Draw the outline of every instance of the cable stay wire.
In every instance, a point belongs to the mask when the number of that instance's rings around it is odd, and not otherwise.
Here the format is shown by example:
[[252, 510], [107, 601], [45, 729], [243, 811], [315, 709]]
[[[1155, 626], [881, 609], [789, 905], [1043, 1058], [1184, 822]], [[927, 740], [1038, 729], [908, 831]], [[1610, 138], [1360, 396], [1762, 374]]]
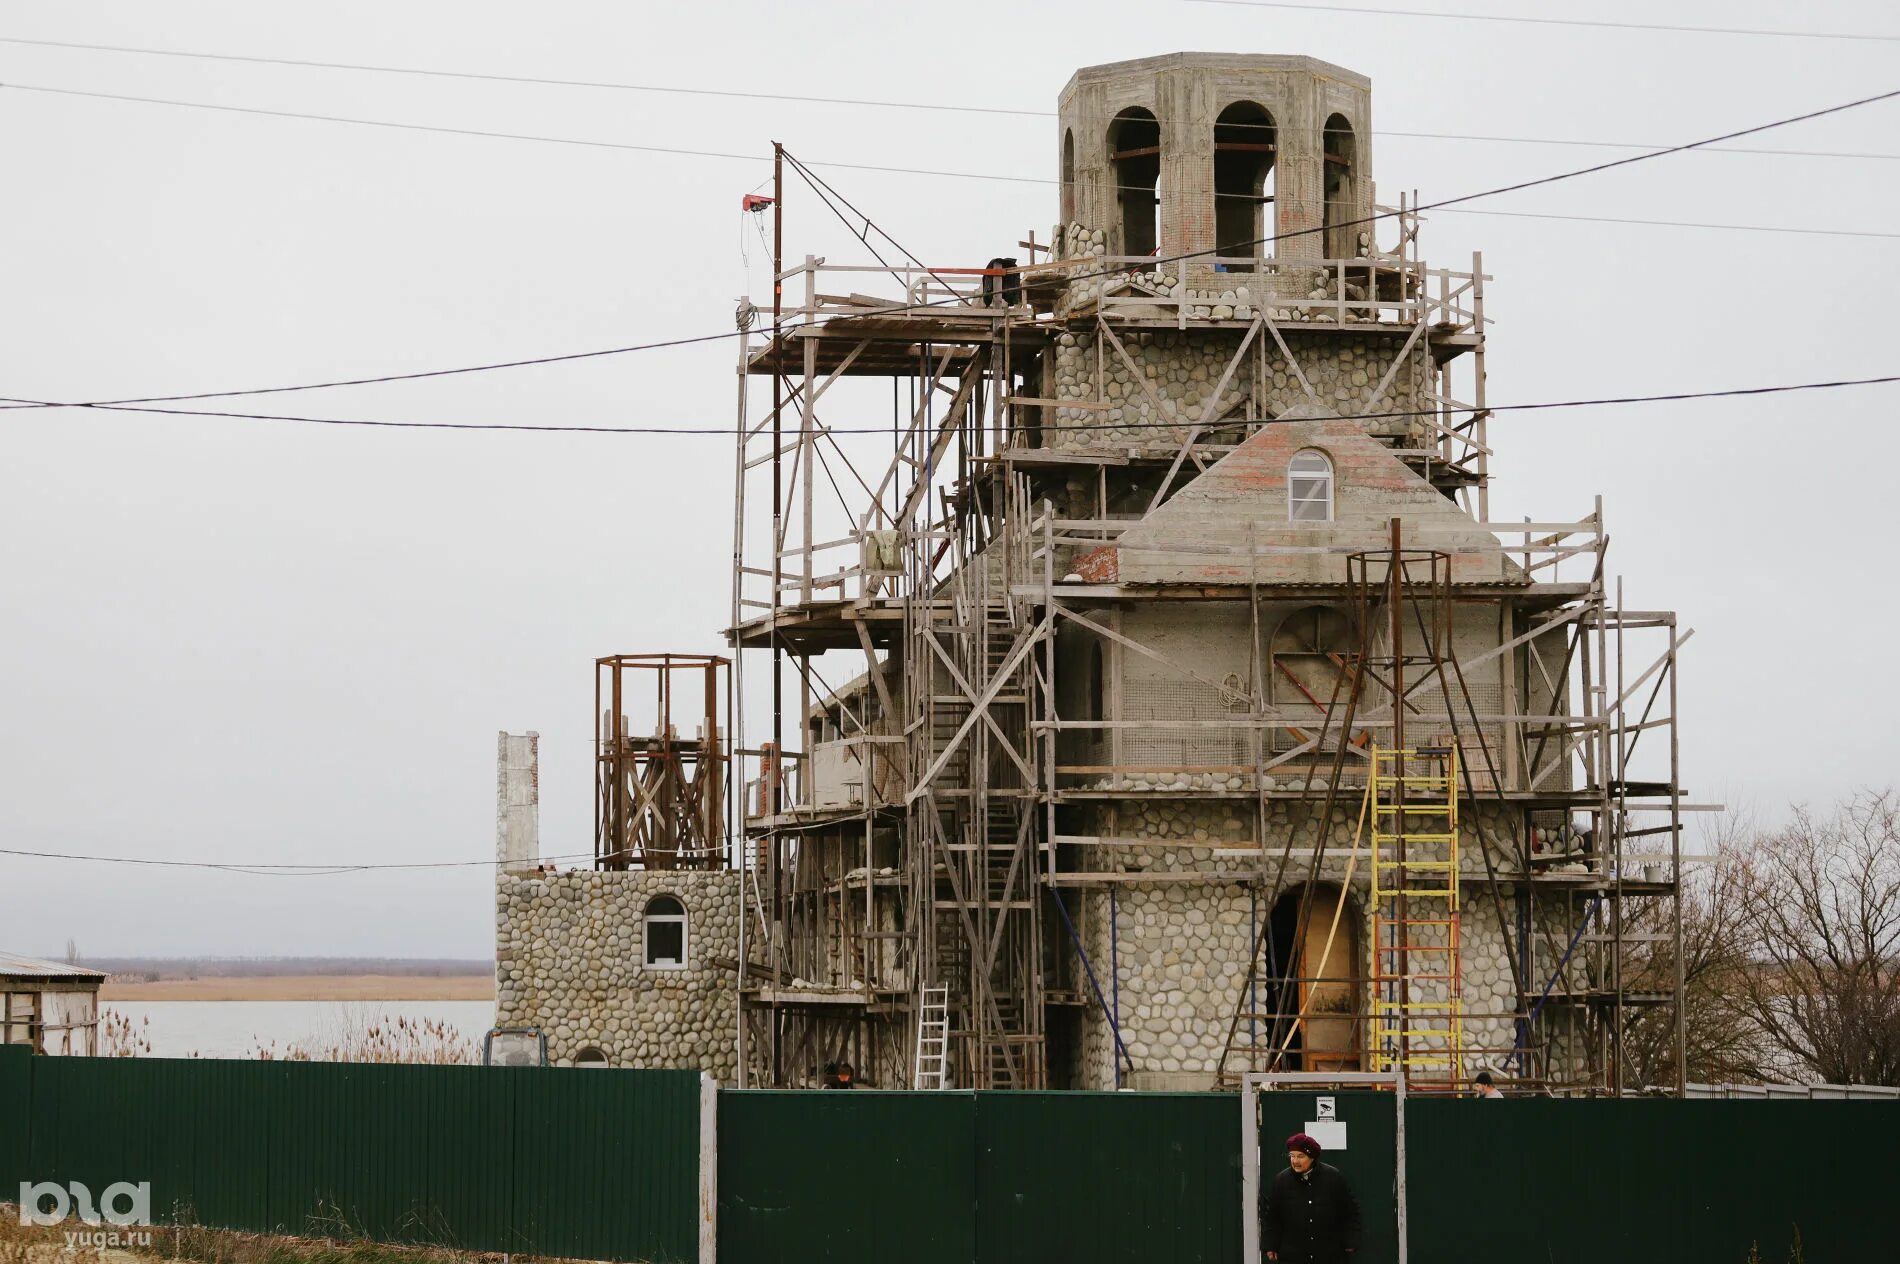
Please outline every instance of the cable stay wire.
[[[1472, 201], [1547, 185], [1711, 146], [1722, 142], [1848, 111], [1900, 97], [1898, 89], [1690, 142], [1428, 203], [1421, 203], [1403, 211], [1385, 211], [1329, 225], [1323, 225], [1222, 245], [1224, 251], [1266, 245], [1313, 234], [1372, 224], [1404, 214], [1416, 214], [1459, 208]], [[179, 402], [391, 382], [610, 355], [744, 336], [751, 331], [741, 329], [607, 350], [528, 359], [450, 369], [283, 386], [81, 402], [11, 401], [17, 405], [30, 408], [95, 406], [100, 407], [163, 402]], [[885, 317], [963, 302], [961, 298], [950, 298], [879, 309], [877, 315]], [[1153, 267], [1209, 255], [1212, 251], [1197, 251], [1149, 259], [1144, 266]], [[1068, 282], [1122, 274], [1130, 270], [1126, 265], [1069, 275]], [[801, 166], [853, 167], [864, 170], [863, 164], [803, 163], [794, 159]], [[435, 428], [497, 428], [444, 423]], [[321, 420], [308, 418], [279, 418], [259, 416], [260, 420]], [[950, 174], [938, 172], [908, 172], [915, 174]], [[894, 168], [874, 168], [880, 170], [905, 170]], [[0, 87], [21, 87], [1, 83]], [[151, 100], [115, 97], [111, 99]], [[239, 108], [211, 106], [215, 109]]]
[[[64, 409], [305, 424], [322, 426], [467, 431], [527, 432], [716, 437], [733, 439], [731, 427], [560, 425], [358, 419], [109, 404], [63, 403], [0, 397], [44, 409]], [[1428, 409], [1403, 409], [1336, 414], [1332, 419], [1357, 421], [1445, 416], [1450, 413], [1487, 414], [1620, 406], [1771, 395], [1900, 383], [1900, 374], [1773, 385], [1504, 404], [1454, 405]], [[1112, 430], [1154, 430], [1181, 431], [1190, 427], [1186, 422], [1172, 421], [1062, 424], [1065, 431]], [[832, 435], [873, 435], [888, 438], [891, 431], [885, 426], [855, 427], [827, 426], [825, 432]], [[1272, 424], [1275, 418], [1232, 418], [1211, 429], [1232, 429], [1239, 426]]]
[[[1057, 111], [935, 102], [826, 96], [478, 72], [411, 66], [401, 66], [0, 36], [0, 44], [284, 67], [346, 71], [454, 80], [783, 103], [1045, 119], [1059, 118]], [[1659, 148], [1659, 143], [1473, 134], [1452, 132], [1372, 129], [1371, 136], [1500, 144], [1545, 145], [1644, 150]], [[1900, 153], [1861, 152], [1735, 147], [1709, 151], [1742, 155], [1885, 161], [1900, 161]], [[1271, 125], [1241, 122], [1223, 125], [1234, 130], [1271, 130]], [[1163, 116], [1157, 122], [1177, 121]]]
[[1900, 35], [1865, 32], [1806, 31], [1780, 28], [1722, 27], [1483, 13], [1389, 8], [1275, 0], [1185, 0], [1196, 4], [1392, 17], [1412, 17], [1532, 25], [1678, 33], [1863, 42], [1900, 42]]

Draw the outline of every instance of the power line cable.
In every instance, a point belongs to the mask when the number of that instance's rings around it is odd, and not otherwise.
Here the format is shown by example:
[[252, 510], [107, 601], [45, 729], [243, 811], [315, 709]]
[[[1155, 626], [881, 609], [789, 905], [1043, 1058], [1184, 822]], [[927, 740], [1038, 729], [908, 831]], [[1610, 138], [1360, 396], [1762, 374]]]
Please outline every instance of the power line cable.
[[[700, 427], [551, 425], [351, 419], [229, 411], [162, 408], [109, 404], [65, 403], [0, 397], [46, 409], [69, 409], [310, 424], [327, 426], [475, 431], [734, 437], [733, 429]], [[1541, 411], [1770, 395], [1897, 383], [1900, 374], [1878, 376], [1762, 386], [1505, 404], [1386, 411], [1338, 414], [1332, 419], [1357, 421], [1441, 416], [1447, 413], [1495, 413]], [[1175, 421], [1062, 424], [1065, 431], [1112, 430], [1185, 430], [1187, 423]], [[889, 436], [887, 427], [825, 427], [826, 434]], [[1241, 425], [1270, 424], [1273, 418], [1230, 419], [1209, 429], [1229, 429]]]
[[450, 368], [271, 387], [94, 401], [78, 404], [20, 401], [19, 406], [32, 408], [49, 407], [100, 407], [152, 403], [180, 402], [240, 396], [249, 396], [416, 380], [581, 360], [715, 341], [744, 336], [748, 331], [735, 330], [716, 334], [702, 335], [584, 352], [570, 353]]
[[[1601, 162], [1592, 165], [1431, 202], [1422, 202], [1405, 210], [1392, 210], [1284, 233], [1278, 233], [1221, 247], [1228, 250], [1263, 245], [1289, 239], [1368, 225], [1407, 214], [1421, 214], [1495, 196], [1545, 186], [1698, 149], [1730, 140], [1845, 112], [1900, 97], [1899, 88], [1812, 111], [1649, 152]], [[1204, 250], [1146, 260], [1147, 266], [1178, 262], [1214, 253]], [[1126, 267], [1068, 278], [1074, 280], [1126, 271]]]
[[[312, 877], [371, 871], [420, 871], [467, 868], [492, 868], [516, 862], [499, 860], [420, 862], [315, 863], [305, 864], [274, 862], [219, 862], [55, 852], [8, 848], [0, 848], [0, 854], [31, 858], [202, 870], [215, 870], [258, 876]], [[594, 853], [590, 852], [538, 857], [540, 862], [587, 859], [594, 859]]]
[[[720, 151], [636, 145], [617, 142], [410, 123], [99, 92], [1, 81], [0, 88], [126, 102], [421, 132], [654, 153], [663, 155], [764, 162], [763, 156]], [[963, 171], [812, 159], [806, 166], [902, 175], [1045, 186], [1059, 185], [1059, 180], [1047, 177], [1027, 177], [988, 171]], [[1740, 231], [1773, 232], [1878, 239], [1890, 238], [1891, 233], [1838, 229], [1814, 229], [1768, 225], [1704, 225], [1689, 221], [1629, 220], [1645, 226], [1694, 228], [1725, 227]], [[1633, 161], [1663, 153], [1678, 153], [1693, 149], [1705, 152], [1745, 152], [1721, 149], [1707, 141], [1649, 151], [1621, 161]], [[1900, 155], [1864, 154], [1831, 154], [1820, 156], [1900, 160]], [[1597, 218], [1546, 213], [1542, 218], [1591, 222]]]
[[1497, 14], [1386, 8], [1314, 3], [1299, 3], [1288, 0], [1187, 0], [1188, 3], [1362, 15], [1433, 18], [1517, 24], [1659, 32], [1811, 39], [1841, 41], [1900, 42], [1900, 35], [1862, 32], [1826, 32], [1740, 27], [1721, 27]]
[[[1454, 208], [1479, 199], [1546, 185], [1662, 157], [1715, 145], [1723, 141], [1762, 132], [1900, 97], [1900, 89], [1880, 94], [1708, 138], [1478, 192], [1411, 207], [1410, 214]], [[467, 367], [321, 383], [152, 397], [138, 397], [114, 401], [87, 401], [98, 406], [138, 403], [169, 402], [315, 389], [331, 386], [358, 385], [479, 371], [642, 350], [742, 336], [747, 331], [737, 330], [624, 348]], [[1225, 249], [1265, 245], [1296, 237], [1375, 223], [1405, 213], [1389, 211], [1339, 223], [1281, 233], [1229, 245]], [[877, 310], [879, 316], [889, 316], [963, 301], [955, 298]], [[1126, 265], [1070, 275], [1069, 282], [1128, 272]], [[1202, 251], [1145, 260], [1146, 266], [1155, 266], [1203, 256], [1211, 252]], [[17, 401], [29, 407], [86, 406], [78, 403], [56, 405], [42, 402]], [[308, 420], [316, 419], [261, 417], [257, 419]], [[809, 165], [839, 166], [851, 164], [814, 163]], [[446, 424], [440, 428], [471, 428]], [[147, 98], [112, 98], [143, 100]]]
[[[0, 36], [0, 43], [39, 47], [215, 61], [231, 63], [349, 71], [458, 80], [787, 103], [1047, 119], [1059, 117], [1056, 111], [932, 102], [824, 96], [519, 75], [143, 47]], [[1373, 129], [1372, 136], [1488, 143], [1547, 145], [1644, 150], [1658, 148], [1660, 144], [1423, 131]], [[1847, 152], [1737, 147], [1710, 151], [1733, 154], [1886, 161], [1900, 161], [1900, 153]], [[1223, 126], [1241, 129], [1271, 128], [1270, 124], [1230, 123]]]

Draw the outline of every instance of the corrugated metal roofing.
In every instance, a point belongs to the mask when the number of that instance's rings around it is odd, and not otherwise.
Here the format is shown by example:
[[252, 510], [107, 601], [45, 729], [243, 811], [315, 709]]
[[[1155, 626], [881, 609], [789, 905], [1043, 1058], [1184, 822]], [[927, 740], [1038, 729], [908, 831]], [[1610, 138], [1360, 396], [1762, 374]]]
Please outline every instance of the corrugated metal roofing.
[[0, 951], [0, 977], [55, 979], [106, 979], [108, 973], [75, 965], [32, 958]]

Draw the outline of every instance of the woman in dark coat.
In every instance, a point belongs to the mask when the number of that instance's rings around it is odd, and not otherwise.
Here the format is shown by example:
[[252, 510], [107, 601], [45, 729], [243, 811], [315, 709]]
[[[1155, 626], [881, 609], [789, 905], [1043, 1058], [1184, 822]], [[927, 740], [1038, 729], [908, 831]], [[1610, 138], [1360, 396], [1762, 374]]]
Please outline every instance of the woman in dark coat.
[[1301, 1132], [1287, 1139], [1288, 1167], [1275, 1176], [1261, 1199], [1262, 1243], [1266, 1259], [1291, 1264], [1349, 1264], [1362, 1239], [1359, 1205], [1345, 1177], [1334, 1167], [1319, 1161], [1322, 1146], [1312, 1137]]

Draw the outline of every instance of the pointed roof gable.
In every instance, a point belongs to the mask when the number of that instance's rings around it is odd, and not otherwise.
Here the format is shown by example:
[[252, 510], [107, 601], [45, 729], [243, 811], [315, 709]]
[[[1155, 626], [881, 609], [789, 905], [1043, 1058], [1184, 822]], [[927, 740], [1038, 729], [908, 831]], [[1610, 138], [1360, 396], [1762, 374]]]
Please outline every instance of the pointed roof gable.
[[[1083, 556], [1074, 567], [1087, 582], [1137, 584], [1334, 584], [1346, 582], [1348, 554], [1390, 548], [1389, 520], [1401, 517], [1404, 545], [1447, 551], [1454, 583], [1524, 583], [1527, 577], [1506, 555], [1498, 540], [1351, 420], [1330, 418], [1279, 421], [1265, 426], [1120, 536], [1116, 543]], [[1288, 513], [1287, 467], [1294, 454], [1311, 447], [1330, 458], [1334, 471], [1334, 521], [1291, 522]]]

